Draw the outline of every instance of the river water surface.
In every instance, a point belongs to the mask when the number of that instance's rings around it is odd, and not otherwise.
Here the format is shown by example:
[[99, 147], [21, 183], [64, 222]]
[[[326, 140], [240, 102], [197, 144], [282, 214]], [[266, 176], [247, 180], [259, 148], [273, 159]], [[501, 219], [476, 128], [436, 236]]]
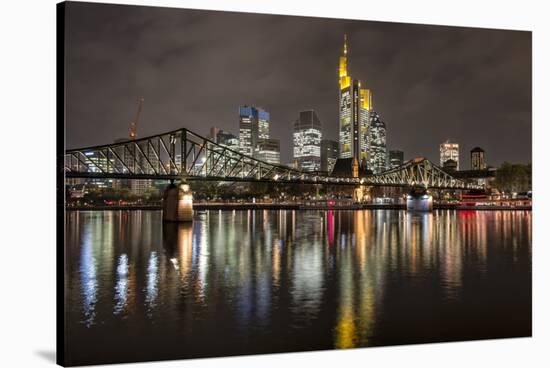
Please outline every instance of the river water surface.
[[526, 336], [531, 336], [531, 211], [435, 211], [426, 215], [394, 210], [334, 211], [258, 211], [198, 211], [192, 224], [163, 224], [161, 211], [68, 211], [66, 216], [65, 277], [67, 363], [82, 364], [297, 351]]

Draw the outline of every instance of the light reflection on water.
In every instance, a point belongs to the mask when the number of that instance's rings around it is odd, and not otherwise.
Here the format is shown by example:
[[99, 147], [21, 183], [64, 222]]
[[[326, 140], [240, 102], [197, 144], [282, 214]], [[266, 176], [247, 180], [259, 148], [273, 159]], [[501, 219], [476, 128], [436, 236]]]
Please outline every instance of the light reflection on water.
[[83, 313], [83, 317], [82, 322], [89, 326], [94, 323], [95, 315], [95, 306], [97, 299], [97, 271], [96, 260], [92, 252], [92, 247], [90, 240], [91, 235], [89, 230], [84, 233], [83, 242], [81, 253], [80, 277]]
[[115, 303], [113, 313], [117, 314], [121, 313], [124, 309], [127, 303], [128, 295], [128, 272], [129, 268], [128, 263], [128, 256], [125, 254], [121, 254], [119, 258], [117, 269], [117, 280], [115, 288]]
[[[396, 211], [263, 211], [216, 211], [196, 213], [193, 224], [162, 224], [160, 213], [155, 211], [71, 212], [67, 214], [67, 286], [69, 332], [76, 341], [129, 334], [136, 328], [143, 335], [132, 333], [133, 344], [156, 342], [175, 357], [213, 356], [222, 354], [341, 348], [402, 343], [530, 335], [531, 212], [467, 212], [441, 211], [419, 214]], [[508, 313], [524, 313], [506, 331], [504, 316]], [[124, 352], [104, 351], [106, 362], [124, 359]], [[207, 351], [201, 343], [211, 346]]]

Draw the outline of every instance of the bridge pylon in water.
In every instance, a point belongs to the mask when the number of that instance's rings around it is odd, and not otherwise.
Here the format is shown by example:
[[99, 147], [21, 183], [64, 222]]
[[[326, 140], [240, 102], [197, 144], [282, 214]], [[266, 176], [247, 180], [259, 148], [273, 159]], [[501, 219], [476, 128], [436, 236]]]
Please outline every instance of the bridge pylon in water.
[[354, 188], [353, 194], [353, 198], [354, 202], [368, 202], [371, 198], [371, 191], [372, 187], [367, 185], [361, 184]]
[[178, 185], [174, 184], [173, 179], [163, 193], [163, 221], [174, 222], [191, 222], [193, 219], [193, 196], [189, 185], [184, 180]]
[[407, 211], [413, 211], [428, 212], [433, 211], [433, 196], [427, 192], [427, 188], [412, 188], [407, 197], [406, 205]]

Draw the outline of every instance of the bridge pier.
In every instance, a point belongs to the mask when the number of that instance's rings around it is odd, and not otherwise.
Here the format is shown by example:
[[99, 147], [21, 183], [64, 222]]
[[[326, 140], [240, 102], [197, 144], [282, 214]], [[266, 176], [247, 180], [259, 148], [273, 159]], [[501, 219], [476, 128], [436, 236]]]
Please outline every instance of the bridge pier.
[[354, 202], [366, 202], [370, 200], [371, 198], [371, 187], [362, 184], [354, 188], [353, 194], [353, 198]]
[[193, 219], [193, 200], [192, 193], [188, 184], [186, 183], [181, 183], [178, 188], [172, 181], [165, 190], [163, 196], [163, 221], [176, 222], [191, 222]]
[[407, 211], [413, 211], [428, 212], [433, 211], [433, 195], [428, 194], [426, 190], [418, 191], [412, 190], [407, 196], [407, 200], [406, 205]]

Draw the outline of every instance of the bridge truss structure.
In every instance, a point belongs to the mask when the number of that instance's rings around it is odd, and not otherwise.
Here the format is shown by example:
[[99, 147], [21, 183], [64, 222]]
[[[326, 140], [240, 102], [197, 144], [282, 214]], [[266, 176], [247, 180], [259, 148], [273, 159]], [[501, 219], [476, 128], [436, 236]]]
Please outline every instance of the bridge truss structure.
[[66, 150], [64, 160], [64, 173], [66, 178], [158, 179], [209, 180], [213, 181], [274, 182], [317, 184], [417, 187], [447, 189], [473, 189], [479, 187], [455, 178], [426, 159], [417, 159], [409, 161], [398, 167], [380, 174], [361, 177], [336, 177], [325, 174], [304, 172], [286, 166], [273, 164], [242, 154], [236, 150], [207, 139], [184, 128], [162, 134], [139, 139], [98, 146]]

